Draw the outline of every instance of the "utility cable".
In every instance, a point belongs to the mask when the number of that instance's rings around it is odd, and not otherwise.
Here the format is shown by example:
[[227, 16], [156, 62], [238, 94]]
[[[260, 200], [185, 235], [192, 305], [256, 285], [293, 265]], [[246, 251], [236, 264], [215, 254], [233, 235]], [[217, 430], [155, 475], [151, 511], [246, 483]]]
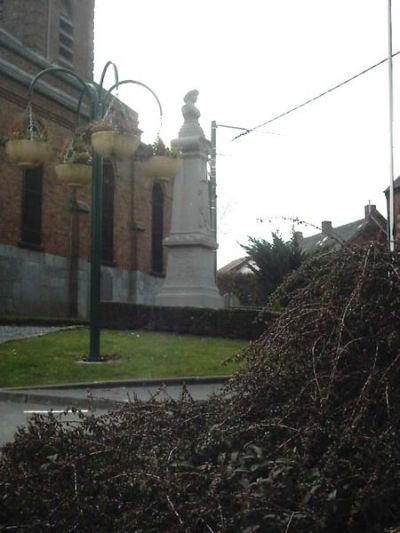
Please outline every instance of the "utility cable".
[[[247, 129], [233, 138], [232, 141], [237, 140], [237, 139], [273, 122], [307, 105], [316, 101], [317, 100], [361, 76], [367, 73], [377, 67], [388, 61], [388, 58], [386, 58], [373, 65], [340, 83], [318, 95], [272, 118], [250, 129]], [[400, 51], [398, 51], [392, 54], [392, 58], [400, 54]]]

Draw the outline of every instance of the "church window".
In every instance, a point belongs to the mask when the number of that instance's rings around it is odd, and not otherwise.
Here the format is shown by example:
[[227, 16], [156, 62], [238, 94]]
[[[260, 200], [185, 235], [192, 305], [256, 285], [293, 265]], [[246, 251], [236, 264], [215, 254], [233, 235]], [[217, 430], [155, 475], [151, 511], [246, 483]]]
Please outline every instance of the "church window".
[[25, 170], [23, 178], [22, 205], [21, 232], [21, 244], [39, 246], [41, 245], [42, 235], [42, 201], [43, 173], [42, 168], [33, 168]]
[[155, 183], [153, 187], [152, 196], [152, 272], [160, 274], [163, 273], [163, 247], [162, 243], [163, 235], [164, 199], [163, 191], [160, 183]]

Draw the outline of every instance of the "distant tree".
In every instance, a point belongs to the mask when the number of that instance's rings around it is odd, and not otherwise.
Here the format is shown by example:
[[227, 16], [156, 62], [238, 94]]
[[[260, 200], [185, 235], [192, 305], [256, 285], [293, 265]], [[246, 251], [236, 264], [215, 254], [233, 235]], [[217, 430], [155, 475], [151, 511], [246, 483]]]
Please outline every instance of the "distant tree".
[[278, 232], [272, 233], [272, 242], [260, 239], [249, 237], [247, 245], [241, 245], [246, 252], [249, 259], [249, 267], [253, 272], [256, 280], [258, 299], [260, 303], [265, 304], [269, 296], [283, 281], [288, 275], [299, 267], [303, 259], [303, 255], [299, 246], [294, 236], [288, 241], [284, 241]]
[[217, 285], [220, 292], [223, 295], [231, 293], [237, 296], [242, 306], [255, 306], [259, 305], [258, 296], [257, 283], [255, 277], [252, 273], [227, 272], [225, 273], [219, 273], [217, 277]]

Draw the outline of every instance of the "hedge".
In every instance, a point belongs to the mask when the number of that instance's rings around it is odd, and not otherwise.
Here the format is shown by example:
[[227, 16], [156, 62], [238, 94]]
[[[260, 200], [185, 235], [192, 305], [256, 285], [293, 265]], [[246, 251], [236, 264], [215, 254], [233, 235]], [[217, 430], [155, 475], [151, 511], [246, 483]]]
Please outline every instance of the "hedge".
[[185, 307], [162, 307], [122, 303], [102, 302], [100, 309], [100, 317], [101, 327], [113, 329], [143, 329], [176, 333], [252, 340], [260, 336], [265, 329], [265, 324], [273, 319], [274, 314], [263, 310], [253, 309], [216, 309]]

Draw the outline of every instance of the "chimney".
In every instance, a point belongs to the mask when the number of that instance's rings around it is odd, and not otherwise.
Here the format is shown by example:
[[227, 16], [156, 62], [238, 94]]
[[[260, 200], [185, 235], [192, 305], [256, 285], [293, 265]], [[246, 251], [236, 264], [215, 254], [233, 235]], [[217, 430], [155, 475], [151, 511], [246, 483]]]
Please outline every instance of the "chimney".
[[364, 207], [364, 217], [366, 221], [371, 215], [372, 215], [376, 214], [376, 205], [370, 204], [369, 204]]
[[295, 243], [299, 246], [300, 246], [302, 242], [304, 237], [303, 238], [303, 233], [300, 231], [295, 231], [293, 234], [293, 239]]
[[322, 233], [328, 236], [330, 236], [332, 232], [333, 228], [332, 227], [332, 222], [330, 221], [326, 221], [326, 220], [321, 222], [321, 227]]

